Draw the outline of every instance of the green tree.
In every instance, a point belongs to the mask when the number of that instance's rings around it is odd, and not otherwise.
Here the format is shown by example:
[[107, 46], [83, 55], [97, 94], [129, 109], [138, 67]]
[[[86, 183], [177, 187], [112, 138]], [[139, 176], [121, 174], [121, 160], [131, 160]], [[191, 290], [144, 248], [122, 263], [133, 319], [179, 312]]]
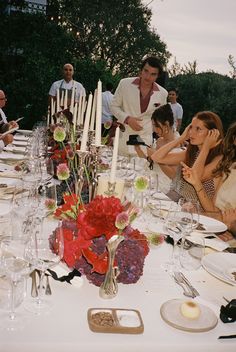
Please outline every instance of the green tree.
[[74, 34], [74, 55], [81, 59], [89, 59], [93, 62], [100, 60], [107, 63], [106, 65], [113, 73], [118, 72], [123, 76], [135, 74], [137, 73], [142, 57], [147, 54], [154, 54], [158, 56], [163, 64], [167, 64], [167, 60], [170, 55], [166, 49], [166, 45], [160, 39], [159, 35], [150, 27], [152, 12], [138, 0], [85, 0], [48, 0], [48, 17], [70, 32]]
[[235, 103], [236, 99], [236, 80], [213, 72], [206, 72], [208, 73], [190, 74], [185, 74], [176, 76], [169, 79], [169, 86], [177, 87], [179, 91], [179, 100], [183, 107], [184, 113], [183, 128], [189, 123], [196, 112], [205, 110], [209, 110], [215, 112], [221, 117], [225, 131], [231, 123], [235, 121], [236, 115], [236, 107]]

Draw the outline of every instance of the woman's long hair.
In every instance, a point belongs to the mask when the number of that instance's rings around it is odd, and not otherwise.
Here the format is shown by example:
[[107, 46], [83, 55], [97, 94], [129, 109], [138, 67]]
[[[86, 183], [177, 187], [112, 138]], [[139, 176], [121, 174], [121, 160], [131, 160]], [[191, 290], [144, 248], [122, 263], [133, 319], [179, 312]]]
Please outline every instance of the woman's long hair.
[[223, 157], [213, 174], [215, 175], [213, 176], [221, 176], [224, 174], [226, 175], [226, 179], [228, 177], [230, 173], [230, 169], [232, 165], [236, 160], [236, 122], [231, 125], [227, 131], [226, 135], [223, 142]]
[[[224, 138], [223, 127], [220, 117], [216, 114], [210, 111], [205, 111], [201, 112], [198, 112], [194, 117], [203, 122], [205, 127], [209, 130], [216, 129], [218, 129], [220, 133], [219, 138], [219, 140]], [[189, 144], [186, 151], [186, 164], [191, 167], [194, 163], [197, 154], [199, 150], [198, 146], [194, 145], [193, 145]], [[217, 147], [211, 149], [206, 159], [205, 165], [209, 164], [215, 157], [222, 154], [222, 142], [215, 146]]]

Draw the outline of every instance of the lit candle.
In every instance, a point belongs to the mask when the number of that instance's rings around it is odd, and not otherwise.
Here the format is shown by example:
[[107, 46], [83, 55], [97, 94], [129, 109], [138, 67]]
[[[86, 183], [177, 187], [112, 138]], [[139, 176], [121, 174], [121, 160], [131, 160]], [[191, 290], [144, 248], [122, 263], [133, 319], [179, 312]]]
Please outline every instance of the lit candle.
[[94, 92], [93, 103], [92, 108], [91, 119], [90, 126], [90, 130], [94, 130], [95, 117], [96, 109], [96, 100], [97, 90], [96, 88]]
[[68, 105], [68, 90], [65, 90], [64, 106], [64, 109], [67, 109]]
[[56, 112], [58, 113], [60, 110], [60, 96], [59, 89], [57, 89], [56, 92]]
[[101, 124], [102, 106], [102, 84], [100, 80], [98, 82], [97, 89], [97, 93], [96, 110], [96, 121], [95, 138], [95, 144], [96, 146], [100, 146], [101, 144]]
[[73, 83], [72, 93], [70, 107], [70, 111], [73, 115], [74, 108], [75, 94], [75, 86]]
[[83, 132], [82, 138], [80, 151], [85, 152], [87, 149], [87, 144], [88, 134], [89, 126], [91, 111], [92, 98], [92, 94], [90, 93], [87, 106], [85, 120]]
[[113, 148], [113, 154], [111, 168], [110, 178], [110, 182], [113, 183], [115, 182], [116, 171], [117, 163], [118, 150], [119, 144], [119, 133], [120, 129], [118, 126], [116, 129], [114, 141]]

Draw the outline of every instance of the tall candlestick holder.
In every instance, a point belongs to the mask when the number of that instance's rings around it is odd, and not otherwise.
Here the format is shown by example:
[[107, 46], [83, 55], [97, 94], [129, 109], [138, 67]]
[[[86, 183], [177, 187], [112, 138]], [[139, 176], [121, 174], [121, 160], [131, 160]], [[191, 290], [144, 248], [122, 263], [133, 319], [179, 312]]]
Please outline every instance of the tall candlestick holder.
[[91, 156], [90, 163], [90, 172], [91, 176], [89, 186], [89, 201], [91, 201], [95, 196], [98, 183], [98, 169], [99, 161], [102, 151], [102, 150], [105, 146], [103, 145], [97, 146], [94, 144], [90, 144], [90, 158]]
[[76, 152], [78, 156], [78, 175], [76, 185], [76, 193], [80, 195], [82, 195], [81, 194], [85, 179], [84, 176], [86, 168], [86, 160], [89, 154], [89, 151], [81, 151], [79, 150]]

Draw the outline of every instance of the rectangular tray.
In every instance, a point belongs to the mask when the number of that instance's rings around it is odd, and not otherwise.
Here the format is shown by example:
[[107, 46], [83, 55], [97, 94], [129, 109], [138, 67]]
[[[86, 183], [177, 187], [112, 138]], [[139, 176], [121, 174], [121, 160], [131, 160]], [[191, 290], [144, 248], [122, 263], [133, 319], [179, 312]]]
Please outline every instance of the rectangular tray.
[[[144, 327], [141, 315], [139, 311], [131, 309], [111, 308], [90, 308], [87, 313], [87, 317], [89, 326], [93, 332], [108, 333], [134, 334], [140, 334], [144, 332]], [[110, 318], [113, 323], [112, 326], [106, 324], [101, 326], [101, 322], [104, 323], [104, 319], [101, 318], [101, 314], [106, 313]]]

